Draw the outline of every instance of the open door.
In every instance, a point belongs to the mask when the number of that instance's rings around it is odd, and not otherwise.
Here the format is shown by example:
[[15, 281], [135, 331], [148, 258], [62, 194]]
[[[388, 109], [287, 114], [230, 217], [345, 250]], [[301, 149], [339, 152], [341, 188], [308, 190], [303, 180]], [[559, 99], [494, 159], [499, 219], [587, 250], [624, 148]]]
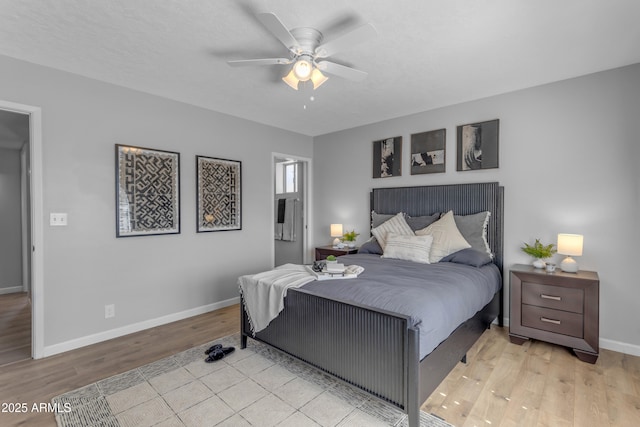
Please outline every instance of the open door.
[[309, 159], [304, 159], [286, 155], [274, 154], [273, 159], [273, 172], [274, 186], [273, 211], [274, 259], [274, 266], [290, 263], [297, 264], [304, 264], [309, 262], [308, 234], [309, 224], [309, 187], [308, 182], [310, 163]]

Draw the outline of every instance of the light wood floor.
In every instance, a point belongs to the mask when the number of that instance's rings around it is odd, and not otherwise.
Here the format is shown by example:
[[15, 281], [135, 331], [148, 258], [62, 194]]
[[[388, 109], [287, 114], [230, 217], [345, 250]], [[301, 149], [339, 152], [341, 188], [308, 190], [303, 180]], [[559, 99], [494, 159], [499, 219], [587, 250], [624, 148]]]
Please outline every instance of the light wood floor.
[[[437, 415], [458, 427], [473, 426], [493, 427], [498, 426], [629, 426], [640, 427], [640, 358], [604, 350], [595, 366], [583, 363], [564, 348], [538, 342], [517, 346], [509, 342], [506, 329], [494, 327], [484, 334], [468, 354], [468, 364], [458, 364], [422, 408]], [[13, 402], [40, 403], [60, 394], [230, 334], [239, 331], [239, 306], [232, 306], [224, 309], [43, 359], [19, 362], [0, 369], [0, 403]], [[14, 414], [0, 413], [0, 426], [56, 426], [53, 415], [40, 413]]]
[[640, 358], [602, 349], [597, 363], [593, 365], [579, 361], [568, 349], [539, 341], [529, 341], [521, 346], [509, 343], [508, 328], [493, 327], [484, 333], [467, 355], [468, 364], [459, 363], [424, 404], [422, 410], [435, 414], [458, 427], [533, 426], [561, 427], [565, 426], [588, 427], [640, 427]]
[[27, 293], [13, 293], [0, 295], [0, 366], [22, 360], [31, 358], [31, 308]]

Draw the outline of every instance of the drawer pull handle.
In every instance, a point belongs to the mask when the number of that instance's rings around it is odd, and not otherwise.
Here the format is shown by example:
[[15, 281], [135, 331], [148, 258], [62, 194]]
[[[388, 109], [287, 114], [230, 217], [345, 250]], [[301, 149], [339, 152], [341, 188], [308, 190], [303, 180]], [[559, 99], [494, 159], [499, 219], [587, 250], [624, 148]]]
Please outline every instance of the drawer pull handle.
[[562, 298], [558, 296], [554, 296], [543, 294], [542, 294], [539, 296], [543, 299], [548, 299], [557, 301], [561, 301]]
[[550, 319], [543, 317], [542, 317], [539, 319], [543, 322], [550, 323], [558, 325], [562, 324], [560, 320]]

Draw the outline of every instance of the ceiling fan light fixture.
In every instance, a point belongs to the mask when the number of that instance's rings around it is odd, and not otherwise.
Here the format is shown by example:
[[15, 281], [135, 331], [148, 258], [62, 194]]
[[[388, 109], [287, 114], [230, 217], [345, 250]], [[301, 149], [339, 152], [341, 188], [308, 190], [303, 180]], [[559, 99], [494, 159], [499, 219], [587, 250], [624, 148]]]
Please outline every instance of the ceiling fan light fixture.
[[328, 77], [323, 74], [318, 68], [314, 67], [310, 78], [313, 84], [313, 88], [314, 90], [321, 86], [323, 84], [328, 80]]
[[288, 74], [284, 77], [282, 79], [285, 83], [295, 90], [298, 90], [298, 84], [300, 80], [296, 77], [293, 67]]
[[306, 81], [310, 78], [313, 71], [314, 67], [312, 63], [306, 59], [298, 59], [294, 65], [292, 69], [296, 77], [301, 81]]

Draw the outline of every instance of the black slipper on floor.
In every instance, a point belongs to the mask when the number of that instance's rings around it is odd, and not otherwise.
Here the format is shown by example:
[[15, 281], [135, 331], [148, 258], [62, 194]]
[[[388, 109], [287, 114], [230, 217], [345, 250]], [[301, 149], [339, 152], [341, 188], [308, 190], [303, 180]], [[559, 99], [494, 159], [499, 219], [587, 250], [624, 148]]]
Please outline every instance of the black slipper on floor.
[[233, 347], [224, 347], [226, 348], [221, 348], [213, 350], [205, 360], [206, 363], [211, 363], [215, 361], [219, 360], [223, 358], [228, 354], [232, 353], [236, 349]]
[[205, 354], [209, 354], [215, 350], [218, 349], [222, 349], [222, 344], [216, 344], [205, 350]]

